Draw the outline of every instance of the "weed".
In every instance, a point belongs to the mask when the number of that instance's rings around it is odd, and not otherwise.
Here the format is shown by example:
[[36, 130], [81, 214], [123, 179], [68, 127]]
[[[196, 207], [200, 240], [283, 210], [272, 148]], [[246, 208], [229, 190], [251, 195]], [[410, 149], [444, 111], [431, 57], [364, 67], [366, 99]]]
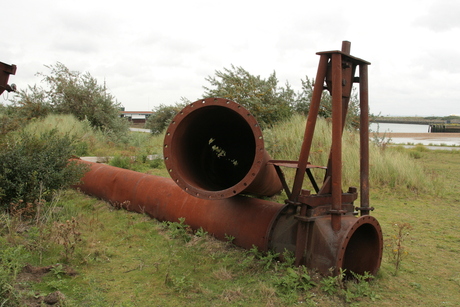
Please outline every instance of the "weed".
[[165, 167], [164, 160], [160, 158], [156, 158], [156, 159], [149, 160], [148, 163], [151, 168], [160, 169], [166, 168]]
[[0, 306], [15, 306], [18, 299], [18, 294], [14, 287], [15, 283], [16, 277], [22, 267], [22, 264], [25, 260], [27, 256], [26, 255], [24, 249], [21, 245], [15, 247], [11, 246], [8, 246], [6, 242], [2, 242], [4, 238], [0, 238], [0, 244], [2, 247], [0, 250]]
[[258, 250], [257, 246], [253, 245], [251, 249], [245, 253], [251, 257], [248, 258], [258, 260], [259, 263], [263, 266], [266, 271], [276, 264], [279, 256], [279, 253], [274, 253], [276, 252], [269, 251], [265, 253]]
[[295, 260], [295, 256], [293, 252], [286, 249], [285, 249], [283, 253], [282, 254], [282, 259], [283, 261], [281, 263], [283, 267], [290, 267], [294, 266]]
[[66, 273], [66, 272], [63, 267], [62, 264], [58, 264], [58, 265], [52, 267], [50, 270], [54, 275], [55, 276], [59, 279], [61, 279]]
[[369, 281], [374, 277], [367, 272], [362, 275], [351, 272], [353, 278], [346, 281], [345, 285], [345, 289], [342, 290], [345, 300], [348, 303], [359, 300], [365, 297], [369, 298], [371, 301], [375, 301], [379, 297], [373, 289], [372, 291]]
[[203, 238], [207, 236], [208, 235], [208, 231], [207, 233], [201, 226], [197, 231], [196, 229], [195, 236]]
[[387, 145], [391, 143], [392, 140], [391, 137], [387, 137], [387, 133], [390, 131], [387, 131], [382, 134], [379, 132], [380, 128], [378, 124], [377, 127], [377, 131], [373, 133], [372, 142], [378, 147], [383, 150], [387, 147]]
[[316, 286], [309, 274], [307, 270], [304, 266], [301, 266], [297, 268], [288, 267], [280, 276], [274, 276], [273, 281], [275, 287], [276, 287], [278, 296], [287, 303], [291, 304], [297, 302], [298, 298], [298, 293], [307, 291], [311, 289]]
[[189, 276], [183, 276], [179, 277], [175, 277], [172, 281], [172, 283], [174, 290], [180, 293], [184, 293], [189, 291], [192, 288], [193, 284], [188, 277]]
[[73, 217], [69, 220], [64, 223], [54, 222], [54, 233], [55, 231], [54, 238], [56, 243], [64, 247], [64, 251], [63, 253], [64, 259], [67, 263], [72, 258], [76, 248], [77, 243], [81, 241], [81, 233], [77, 230], [78, 226], [77, 220]]
[[408, 223], [394, 223], [393, 226], [395, 230], [393, 235], [388, 239], [386, 241], [386, 245], [389, 250], [390, 261], [394, 264], [394, 275], [397, 275], [399, 270], [401, 266], [402, 261], [408, 254], [405, 244], [404, 245], [405, 239], [410, 235], [409, 231], [412, 230], [412, 226]]
[[411, 150], [413, 151], [409, 151], [410, 158], [411, 156], [414, 159], [420, 159], [422, 157], [422, 153], [419, 151]]
[[329, 295], [333, 295], [339, 292], [339, 290], [344, 289], [344, 281], [343, 283], [345, 276], [345, 270], [340, 269], [338, 275], [334, 276], [328, 276], [324, 278], [320, 281], [320, 286], [321, 290], [325, 292]]
[[191, 228], [187, 225], [185, 223], [185, 218], [181, 217], [182, 218], [178, 218], [179, 222], [171, 222], [167, 221], [163, 222], [164, 227], [170, 232], [170, 236], [175, 239], [179, 239], [185, 242], [186, 243], [190, 241], [192, 232]]
[[234, 244], [235, 237], [227, 234], [225, 234], [225, 239], [228, 241], [226, 242], [232, 245]]
[[109, 160], [109, 165], [117, 167], [126, 169], [130, 169], [131, 163], [132, 162], [130, 157], [126, 156], [119, 155], [115, 155], [114, 157]]
[[62, 279], [58, 279], [56, 280], [52, 280], [47, 282], [46, 284], [51, 290], [56, 291], [60, 291], [68, 289], [67, 282], [66, 280]]

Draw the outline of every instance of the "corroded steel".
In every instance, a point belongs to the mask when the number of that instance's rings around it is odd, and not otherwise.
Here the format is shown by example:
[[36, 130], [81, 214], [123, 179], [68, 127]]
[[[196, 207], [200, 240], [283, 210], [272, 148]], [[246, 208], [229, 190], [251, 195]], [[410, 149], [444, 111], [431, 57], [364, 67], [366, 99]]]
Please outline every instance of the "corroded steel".
[[[104, 199], [129, 210], [147, 214], [161, 221], [177, 221], [181, 218], [194, 229], [202, 228], [223, 241], [229, 236], [235, 237], [234, 243], [245, 248], [256, 246], [263, 251], [272, 250], [281, 254], [286, 250], [295, 252], [296, 264], [316, 269], [325, 274], [338, 274], [341, 269], [361, 274], [368, 272], [374, 275], [380, 267], [383, 249], [382, 230], [377, 220], [368, 214], [373, 208], [369, 206], [368, 100], [367, 67], [370, 63], [350, 55], [350, 42], [343, 42], [341, 51], [319, 52], [320, 60], [303, 142], [298, 161], [271, 160], [264, 147], [263, 137], [258, 123], [248, 111], [235, 102], [219, 98], [202, 99], [187, 106], [173, 119], [166, 133], [164, 144], [164, 157], [171, 179], [148, 175], [104, 165], [89, 163], [91, 170], [85, 175], [80, 190]], [[342, 192], [342, 138], [353, 82], [359, 82], [360, 90], [360, 207], [355, 208], [354, 203], [358, 197], [358, 188], [350, 187], [347, 192]], [[327, 166], [313, 166], [308, 161], [322, 94], [324, 89], [330, 90], [332, 97], [332, 144]], [[271, 195], [278, 193], [283, 187], [288, 197], [285, 205], [238, 194]], [[293, 186], [291, 191], [280, 167], [296, 168]], [[320, 187], [310, 171], [315, 168], [325, 170], [324, 179]], [[316, 193], [303, 188], [306, 173]], [[359, 77], [354, 76], [359, 65]]]
[[210, 200], [202, 199], [192, 196], [185, 192], [171, 179], [141, 173], [102, 164], [80, 161], [90, 166], [90, 171], [86, 173], [82, 180], [83, 184], [77, 186], [85, 193], [105, 200], [128, 210], [146, 214], [161, 221], [176, 221], [180, 218], [185, 218], [185, 223], [194, 229], [202, 228], [209, 233], [222, 240], [226, 240], [226, 236], [233, 236], [236, 245], [249, 249], [254, 245], [264, 251], [268, 251], [270, 233], [276, 218], [285, 205], [256, 198], [239, 196], [217, 200]]
[[[230, 198], [215, 200], [200, 199], [185, 192], [175, 184], [172, 179], [140, 173], [107, 165], [78, 160], [90, 167], [78, 188], [85, 193], [102, 199], [127, 210], [148, 215], [161, 221], [176, 221], [180, 218], [185, 218], [185, 223], [195, 230], [201, 228], [221, 240], [226, 240], [230, 236], [235, 238], [233, 242], [237, 245], [247, 249], [257, 246], [262, 252], [271, 250], [281, 253], [295, 250], [297, 223], [296, 212], [290, 210], [289, 206], [252, 197], [236, 196]], [[380, 245], [378, 239], [381, 231], [377, 221], [369, 216], [369, 220], [358, 219], [350, 216], [342, 219], [342, 230], [339, 236], [331, 236], [330, 217], [321, 215], [306, 224], [305, 230], [311, 234], [307, 246], [308, 251], [306, 264], [328, 274], [331, 267], [341, 268], [360, 273], [369, 272], [374, 273], [379, 269], [380, 259], [375, 256]]]
[[[285, 187], [289, 198], [285, 203], [297, 209], [298, 213], [296, 217], [298, 221], [295, 253], [297, 265], [303, 264], [326, 273], [329, 267], [342, 268], [348, 267], [356, 272], [363, 272], [362, 267], [367, 267], [371, 273], [375, 273], [380, 265], [383, 249], [382, 233], [377, 220], [367, 215], [373, 208], [369, 206], [369, 161], [368, 144], [369, 140], [368, 125], [368, 86], [367, 67], [370, 63], [350, 55], [351, 43], [344, 41], [341, 50], [319, 52], [320, 59], [302, 146], [298, 161], [270, 161], [277, 169], [282, 166], [297, 167], [292, 192]], [[342, 136], [353, 84], [359, 82], [360, 94], [360, 206], [355, 208], [353, 203], [359, 196], [356, 188], [350, 187], [347, 193], [342, 193]], [[325, 176], [320, 189], [310, 174], [311, 166], [308, 161], [322, 94], [326, 88], [332, 96], [332, 143]], [[316, 194], [311, 194], [309, 190], [303, 190], [305, 172], [309, 177]], [[362, 257], [367, 258], [367, 264], [358, 265], [355, 261], [363, 262]], [[284, 186], [287, 186], [282, 172], [278, 171]], [[357, 219], [355, 209], [360, 211], [362, 217]], [[360, 77], [354, 77], [358, 66]], [[367, 221], [364, 226], [358, 226], [363, 220]], [[363, 247], [357, 248], [359, 244], [362, 240]], [[343, 250], [349, 250], [344, 255]], [[364, 232], [370, 233], [365, 237]]]
[[325, 215], [314, 220], [314, 222], [307, 223], [308, 226], [309, 238], [305, 247], [305, 265], [311, 268], [315, 268], [326, 275], [332, 269], [332, 274], [337, 275], [340, 269], [344, 270], [347, 275], [351, 271], [362, 275], [366, 272], [372, 274], [376, 274], [379, 268], [382, 258], [383, 237], [381, 228], [377, 220], [371, 216], [362, 216], [358, 218], [351, 215], [343, 216], [340, 220], [340, 231], [335, 231], [331, 226], [331, 215]]
[[261, 129], [252, 114], [240, 105], [227, 99], [215, 98], [209, 98], [197, 101], [187, 106], [175, 116], [167, 130], [164, 143], [164, 159], [171, 178], [186, 192], [199, 198], [208, 199], [218, 199], [231, 197], [240, 193], [245, 193], [260, 196], [271, 196], [278, 193], [283, 189], [273, 165], [266, 165], [270, 158], [264, 147], [264, 142]]
[[14, 65], [9, 65], [2, 62], [0, 62], [0, 94], [2, 94], [5, 90], [9, 92], [11, 91], [15, 91], [15, 89], [14, 85], [12, 86], [8, 85], [9, 74], [10, 75], [15, 75], [17, 67], [13, 64]]

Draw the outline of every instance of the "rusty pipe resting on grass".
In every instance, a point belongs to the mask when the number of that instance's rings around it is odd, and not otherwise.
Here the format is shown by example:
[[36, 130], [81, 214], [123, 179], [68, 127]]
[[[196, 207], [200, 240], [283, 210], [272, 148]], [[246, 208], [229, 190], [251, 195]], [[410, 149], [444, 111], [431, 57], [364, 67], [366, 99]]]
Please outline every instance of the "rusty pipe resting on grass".
[[201, 227], [206, 231], [222, 241], [228, 236], [234, 237], [234, 244], [249, 249], [254, 245], [264, 251], [268, 251], [270, 232], [277, 216], [285, 206], [281, 204], [250, 197], [236, 196], [231, 198], [216, 200], [201, 199], [190, 195], [181, 189], [172, 179], [150, 175], [102, 164], [88, 162], [80, 160], [80, 162], [90, 166], [90, 171], [86, 173], [78, 187], [82, 192], [102, 199], [131, 211], [146, 214], [153, 218], [163, 221], [177, 222], [179, 218], [185, 218], [185, 223], [195, 230]]
[[[368, 130], [367, 67], [370, 63], [349, 55], [350, 43], [344, 42], [342, 51], [318, 52], [321, 58], [299, 161], [271, 160], [265, 149], [261, 129], [253, 116], [240, 105], [227, 99], [215, 98], [202, 99], [189, 105], [176, 115], [167, 130], [164, 143], [164, 157], [166, 166], [172, 179], [168, 179], [109, 166], [86, 162], [92, 169], [86, 174], [80, 187], [82, 191], [119, 205], [128, 210], [144, 213], [161, 221], [178, 221], [181, 217], [193, 229], [202, 228], [222, 241], [232, 236], [236, 245], [249, 249], [255, 246], [262, 251], [272, 250], [281, 254], [287, 250], [295, 253], [297, 265], [303, 264], [324, 274], [339, 274], [340, 270], [362, 274], [366, 272], [376, 275], [382, 259], [383, 245], [382, 230], [377, 220], [368, 214], [373, 208], [369, 206], [368, 188]], [[355, 208], [353, 203], [358, 197], [357, 189], [352, 187], [346, 193], [342, 193], [342, 134], [352, 86], [356, 79], [360, 84], [361, 129], [360, 134], [361, 144], [360, 157], [361, 207]], [[331, 90], [333, 105], [332, 145], [328, 164], [325, 177], [322, 187], [318, 189], [309, 169], [316, 167], [307, 163], [324, 84]], [[274, 202], [240, 195], [270, 196], [279, 192], [284, 187], [289, 198], [284, 205]], [[297, 168], [291, 194], [280, 166]], [[318, 194], [313, 194], [302, 188], [305, 171]], [[356, 66], [360, 68], [360, 78], [354, 78]]]
[[264, 142], [261, 129], [253, 115], [240, 105], [227, 99], [217, 98], [208, 98], [200, 100], [188, 105], [174, 117], [166, 132], [164, 144], [164, 157], [166, 166], [172, 179], [186, 192], [199, 198], [208, 199], [215, 199], [228, 198], [241, 193], [245, 193], [260, 196], [270, 196], [279, 193], [283, 188], [273, 165], [266, 165], [270, 157], [264, 147]]
[[[248, 250], [254, 246], [263, 251], [272, 250], [280, 254], [286, 250], [294, 252], [295, 248], [297, 224], [296, 213], [289, 206], [252, 197], [238, 196], [214, 200], [197, 198], [183, 191], [172, 179], [150, 175], [107, 165], [79, 160], [91, 168], [83, 178], [78, 188], [84, 193], [100, 198], [127, 210], [144, 214], [161, 221], [177, 221], [181, 218], [185, 218], [185, 223], [195, 230], [201, 228], [217, 238], [225, 241], [229, 237], [234, 237], [233, 243]], [[342, 218], [341, 232], [332, 232], [330, 225], [330, 215], [314, 218], [308, 225], [307, 232], [310, 239], [305, 247], [306, 253], [306, 265], [325, 274], [335, 273], [340, 268], [353, 271], [360, 274], [365, 272], [376, 273], [380, 265], [379, 250], [382, 244], [379, 240], [381, 229], [374, 217], [366, 216], [359, 218], [352, 216]], [[328, 269], [335, 268], [333, 272]]]

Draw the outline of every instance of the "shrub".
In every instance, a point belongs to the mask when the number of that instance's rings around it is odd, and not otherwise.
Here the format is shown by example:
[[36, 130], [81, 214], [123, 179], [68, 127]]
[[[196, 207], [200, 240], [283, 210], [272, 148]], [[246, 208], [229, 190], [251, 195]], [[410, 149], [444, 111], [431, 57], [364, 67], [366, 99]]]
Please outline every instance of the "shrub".
[[154, 112], [148, 119], [145, 126], [148, 129], [150, 129], [153, 135], [157, 135], [163, 132], [168, 126], [174, 116], [185, 107], [184, 103], [178, 103], [173, 106], [169, 106], [161, 104], [153, 110]]
[[291, 105], [294, 104], [296, 95], [288, 83], [283, 87], [278, 85], [278, 81], [275, 71], [266, 79], [251, 74], [243, 68], [232, 65], [230, 69], [226, 68], [222, 71], [215, 71], [215, 76], [208, 76], [205, 80], [211, 84], [211, 87], [204, 87], [205, 91], [204, 98], [217, 97], [233, 100], [241, 105], [254, 115], [261, 127], [266, 128], [282, 120], [287, 119], [292, 115]]
[[25, 205], [40, 199], [50, 199], [54, 191], [71, 185], [77, 183], [84, 173], [86, 167], [74, 161], [68, 161], [74, 151], [74, 143], [72, 138], [67, 134], [60, 134], [54, 129], [38, 135], [34, 135], [23, 132], [12, 134], [5, 140], [3, 145], [0, 150], [0, 208], [9, 209], [10, 203], [21, 201]]
[[126, 169], [130, 169], [131, 162], [131, 158], [128, 156], [119, 155], [115, 155], [114, 157], [109, 160], [109, 165], [117, 167]]

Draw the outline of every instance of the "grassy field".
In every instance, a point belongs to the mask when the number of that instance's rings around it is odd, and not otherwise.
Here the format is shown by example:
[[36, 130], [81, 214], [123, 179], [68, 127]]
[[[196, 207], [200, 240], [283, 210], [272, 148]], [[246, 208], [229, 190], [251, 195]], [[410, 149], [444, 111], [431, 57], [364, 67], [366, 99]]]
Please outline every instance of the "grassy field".
[[[18, 212], [12, 216], [1, 215], [0, 268], [0, 306], [38, 306], [46, 299], [51, 301], [53, 295], [63, 298], [62, 306], [358, 306], [460, 306], [460, 263], [457, 258], [460, 251], [460, 215], [456, 210], [460, 203], [460, 151], [429, 151], [419, 147], [414, 149], [392, 148], [384, 149], [390, 162], [371, 160], [371, 171], [386, 179], [373, 178], [371, 189], [371, 205], [377, 209], [371, 214], [379, 220], [384, 232], [385, 246], [383, 262], [380, 271], [374, 279], [360, 282], [343, 282], [338, 278], [322, 278], [312, 271], [276, 261], [272, 254], [263, 254], [255, 250], [243, 250], [228, 242], [217, 241], [203, 231], [191, 233], [184, 222], [161, 223], [146, 216], [117, 209], [102, 201], [71, 190], [65, 191], [51, 203], [43, 204], [41, 214], [33, 220], [26, 221], [22, 216], [27, 212]], [[386, 163], [388, 169], [398, 169], [403, 178], [388, 184], [392, 179], [384, 172]], [[156, 175], [167, 176], [166, 170], [158, 167], [147, 171]], [[407, 168], [415, 170], [419, 180], [403, 175]], [[405, 165], [395, 163], [396, 157], [404, 157]], [[353, 184], [356, 179], [347, 177], [347, 183]], [[433, 187], [420, 188], [427, 183]], [[315, 147], [313, 155], [321, 150]], [[284, 146], [279, 142], [272, 142], [278, 146]], [[144, 139], [133, 133], [134, 138]]]
[[378, 304], [382, 306], [460, 306], [460, 263], [457, 258], [460, 251], [460, 214], [455, 210], [460, 204], [460, 157], [459, 152], [443, 151], [425, 151], [417, 161], [423, 164], [432, 180], [440, 182], [443, 186], [442, 191], [435, 195], [416, 194], [409, 191], [404, 194], [395, 194], [390, 191], [373, 189], [372, 202], [376, 209], [374, 215], [382, 225], [385, 237], [389, 242], [394, 241], [392, 236], [399, 227], [394, 224], [408, 223], [411, 227], [404, 243], [407, 254], [403, 259], [400, 271], [394, 277], [394, 266], [391, 261], [392, 251], [387, 248], [386, 257], [377, 280], [379, 293], [382, 297]]

